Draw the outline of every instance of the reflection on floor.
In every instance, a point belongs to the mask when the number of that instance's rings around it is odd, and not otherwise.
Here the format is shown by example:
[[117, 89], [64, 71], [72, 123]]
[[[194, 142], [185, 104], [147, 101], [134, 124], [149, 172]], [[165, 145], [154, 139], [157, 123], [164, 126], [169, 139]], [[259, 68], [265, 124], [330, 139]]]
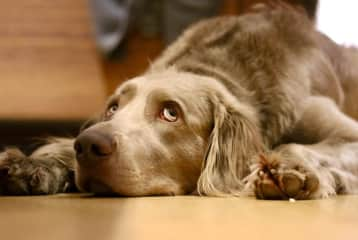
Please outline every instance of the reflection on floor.
[[99, 239], [103, 240], [122, 239], [128, 240], [147, 239], [164, 240], [175, 239], [273, 239], [277, 240], [284, 239], [358, 239], [358, 196], [344, 196], [330, 199], [311, 201], [262, 201], [251, 198], [224, 198], [170, 197], [126, 198], [94, 198], [82, 195], [58, 195], [47, 197], [0, 197], [0, 213], [1, 239], [34, 239], [39, 240], [50, 239], [83, 240]]

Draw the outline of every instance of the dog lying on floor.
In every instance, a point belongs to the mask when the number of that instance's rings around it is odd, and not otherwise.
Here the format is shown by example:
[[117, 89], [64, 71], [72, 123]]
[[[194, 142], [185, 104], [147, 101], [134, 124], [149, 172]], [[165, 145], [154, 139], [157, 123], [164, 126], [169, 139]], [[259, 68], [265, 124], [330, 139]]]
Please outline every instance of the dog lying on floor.
[[239, 196], [251, 193], [262, 199], [316, 199], [338, 194], [352, 194], [358, 192], [358, 123], [353, 119], [358, 119], [357, 91], [358, 87], [358, 53], [356, 49], [338, 46], [322, 34], [316, 31], [311, 21], [303, 13], [283, 4], [260, 4], [247, 14], [237, 17], [222, 17], [203, 21], [191, 27], [156, 60], [144, 75], [133, 79], [120, 86], [110, 98], [102, 115], [88, 125], [76, 139], [53, 139], [29, 156], [25, 156], [17, 149], [9, 149], [0, 154], [0, 194], [49, 194], [65, 192], [76, 187], [81, 191], [129, 196], [197, 194], [212, 196]]

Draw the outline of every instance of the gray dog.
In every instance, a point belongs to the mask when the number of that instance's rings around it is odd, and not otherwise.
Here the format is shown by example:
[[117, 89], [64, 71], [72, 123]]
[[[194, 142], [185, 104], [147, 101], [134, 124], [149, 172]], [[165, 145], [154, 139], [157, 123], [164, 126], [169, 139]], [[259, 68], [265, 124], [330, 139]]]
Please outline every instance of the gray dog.
[[103, 114], [93, 121], [76, 139], [53, 139], [29, 156], [25, 156], [16, 149], [10, 149], [0, 154], [0, 190], [2, 194], [46, 194], [64, 192], [76, 187], [80, 190], [102, 194], [115, 194], [127, 196], [197, 194], [212, 196], [238, 196], [252, 194], [264, 199], [309, 199], [322, 198], [337, 194], [350, 194], [358, 192], [358, 122], [357, 90], [358, 86], [358, 50], [339, 46], [315, 30], [312, 22], [303, 12], [281, 3], [255, 6], [248, 14], [237, 17], [221, 17], [200, 22], [191, 27], [156, 60], [144, 75], [130, 80], [120, 86], [109, 100]]

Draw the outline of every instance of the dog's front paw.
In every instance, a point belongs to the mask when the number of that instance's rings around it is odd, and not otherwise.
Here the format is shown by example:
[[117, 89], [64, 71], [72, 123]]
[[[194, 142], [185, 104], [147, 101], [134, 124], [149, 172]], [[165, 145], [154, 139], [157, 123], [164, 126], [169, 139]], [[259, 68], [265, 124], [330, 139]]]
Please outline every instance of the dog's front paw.
[[259, 168], [258, 175], [255, 181], [255, 194], [258, 199], [276, 199], [280, 200], [293, 198], [294, 199], [311, 199], [313, 195], [317, 190], [319, 186], [318, 178], [312, 173], [301, 165], [295, 165], [280, 154], [273, 153], [268, 155], [260, 155]]
[[32, 159], [26, 156], [17, 149], [8, 149], [0, 154], [0, 195], [29, 195], [52, 194], [58, 192], [65, 191], [68, 186], [66, 186], [66, 180], [63, 174], [64, 169], [57, 164], [42, 160]]

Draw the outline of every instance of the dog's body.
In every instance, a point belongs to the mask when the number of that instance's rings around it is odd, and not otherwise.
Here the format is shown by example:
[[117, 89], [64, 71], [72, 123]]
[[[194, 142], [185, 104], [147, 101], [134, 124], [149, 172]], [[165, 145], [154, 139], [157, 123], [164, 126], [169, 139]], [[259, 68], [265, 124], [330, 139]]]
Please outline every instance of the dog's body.
[[[358, 50], [338, 46], [315, 30], [309, 19], [294, 10], [280, 6], [270, 7], [260, 5], [244, 16], [219, 18], [203, 21], [190, 28], [155, 61], [147, 73], [126, 83], [118, 89], [109, 102], [108, 108], [95, 124], [82, 132], [76, 141], [77, 161], [75, 165], [75, 152], [72, 148], [73, 140], [55, 140], [34, 152], [29, 158], [47, 162], [60, 161], [61, 164], [52, 164], [52, 174], [34, 161], [26, 168], [27, 158], [14, 150], [1, 153], [0, 189], [3, 194], [19, 194], [38, 193], [31, 188], [42, 189], [41, 193], [64, 192], [72, 183], [70, 172], [75, 169], [77, 186], [82, 190], [100, 193], [114, 193], [131, 196], [188, 194], [194, 192], [209, 196], [238, 195], [254, 191], [257, 197], [268, 199], [283, 199], [290, 198], [305, 199], [320, 198], [336, 194], [358, 192], [358, 122], [358, 112], [356, 91], [358, 84]], [[18, 170], [19, 162], [24, 163], [22, 169]]]

